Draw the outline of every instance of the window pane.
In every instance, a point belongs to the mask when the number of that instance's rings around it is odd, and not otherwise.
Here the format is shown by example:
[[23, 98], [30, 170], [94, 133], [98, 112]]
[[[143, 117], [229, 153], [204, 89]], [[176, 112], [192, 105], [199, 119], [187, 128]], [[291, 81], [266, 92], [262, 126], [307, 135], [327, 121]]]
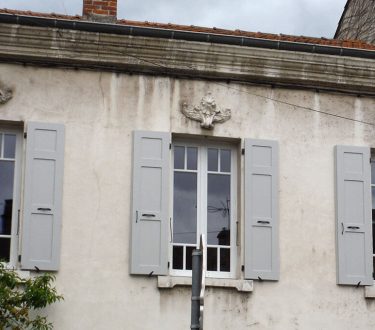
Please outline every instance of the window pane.
[[11, 233], [12, 207], [13, 195], [14, 164], [14, 161], [0, 161], [0, 234], [5, 235], [10, 235]]
[[173, 242], [178, 243], [190, 243], [195, 244], [197, 240], [197, 173], [175, 172], [174, 175], [174, 194], [173, 217]]
[[183, 169], [185, 168], [184, 164], [185, 160], [185, 147], [177, 146], [175, 146], [174, 149], [174, 168], [177, 169]]
[[16, 136], [17, 135], [11, 134], [5, 134], [4, 137], [4, 158], [15, 158], [16, 137]]
[[185, 269], [188, 270], [192, 270], [192, 254], [195, 248], [196, 247], [192, 247], [188, 246], [186, 248], [186, 265]]
[[374, 184], [375, 184], [375, 159], [373, 158], [372, 157], [371, 164], [371, 183]]
[[375, 187], [373, 187], [371, 188], [372, 192], [372, 230], [373, 248], [373, 254], [375, 254]]
[[207, 270], [210, 271], [217, 271], [217, 248], [207, 248]]
[[181, 246], [173, 246], [173, 269], [183, 269], [183, 247]]
[[221, 248], [220, 251], [220, 271], [230, 272], [230, 249], [225, 248]]
[[218, 149], [209, 148], [208, 151], [207, 157], [208, 159], [208, 171], [218, 171]]
[[207, 188], [208, 192], [207, 197], [207, 244], [214, 245], [230, 245], [230, 175], [208, 174]]
[[230, 172], [231, 170], [231, 151], [222, 149], [220, 152], [220, 171], [223, 172]]
[[188, 147], [187, 150], [187, 169], [190, 170], [197, 170], [197, 148], [195, 147]]
[[10, 254], [10, 238], [0, 238], [0, 262], [2, 261], [9, 262]]
[[3, 135], [4, 134], [0, 133], [0, 158], [4, 157], [2, 155], [2, 143]]

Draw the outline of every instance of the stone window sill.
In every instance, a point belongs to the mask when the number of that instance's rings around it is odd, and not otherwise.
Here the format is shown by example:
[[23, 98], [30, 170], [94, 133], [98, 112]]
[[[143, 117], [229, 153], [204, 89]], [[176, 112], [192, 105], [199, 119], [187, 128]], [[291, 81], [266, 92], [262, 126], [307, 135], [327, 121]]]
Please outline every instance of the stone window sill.
[[[240, 292], [247, 292], [249, 293], [253, 291], [253, 280], [230, 279], [226, 279], [206, 278], [206, 287], [232, 288]], [[158, 276], [158, 289], [171, 289], [177, 286], [191, 286], [192, 282], [191, 277], [169, 276]]]
[[371, 299], [375, 299], [375, 283], [371, 286], [365, 286], [365, 298]]

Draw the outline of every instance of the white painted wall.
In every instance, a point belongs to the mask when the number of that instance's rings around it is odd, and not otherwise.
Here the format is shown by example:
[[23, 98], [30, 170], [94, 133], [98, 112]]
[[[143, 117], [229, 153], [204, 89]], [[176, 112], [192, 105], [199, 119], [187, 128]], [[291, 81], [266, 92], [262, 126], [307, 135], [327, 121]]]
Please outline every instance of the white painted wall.
[[[129, 275], [130, 207], [131, 200], [132, 131], [136, 129], [167, 131], [178, 133], [205, 134], [224, 137], [274, 139], [280, 142], [280, 240], [281, 276], [279, 282], [254, 282], [254, 292], [250, 294], [228, 289], [212, 288], [207, 289], [205, 309], [205, 327], [211, 330], [232, 329], [375, 329], [375, 301], [364, 299], [364, 288], [342, 287], [336, 286], [334, 164], [334, 146], [338, 144], [375, 146], [375, 134], [372, 126], [301, 109], [298, 105], [375, 123], [374, 100], [369, 98], [298, 90], [289, 90], [221, 83], [109, 73], [26, 67], [0, 63], [0, 81], [14, 88], [14, 98], [0, 108], [0, 120], [57, 122], [66, 124], [66, 134], [61, 267], [57, 275], [57, 288], [64, 296], [65, 300], [50, 307], [48, 313], [57, 330], [110, 329], [146, 329], [181, 330], [190, 328], [190, 288], [158, 289], [156, 278]], [[218, 124], [212, 132], [202, 130], [198, 123], [186, 119], [179, 111], [180, 101], [198, 104], [207, 91], [212, 92], [218, 106], [232, 109], [232, 119], [224, 124]], [[296, 104], [296, 108], [270, 99]]]

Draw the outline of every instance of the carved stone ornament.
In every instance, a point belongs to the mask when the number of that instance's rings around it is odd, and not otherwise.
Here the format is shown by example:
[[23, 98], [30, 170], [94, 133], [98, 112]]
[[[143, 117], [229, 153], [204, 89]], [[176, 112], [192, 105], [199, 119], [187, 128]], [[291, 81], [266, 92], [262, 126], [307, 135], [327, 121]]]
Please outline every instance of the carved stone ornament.
[[0, 85], [0, 104], [4, 104], [12, 98], [12, 91], [11, 89]]
[[212, 129], [215, 122], [219, 123], [223, 123], [231, 118], [231, 109], [218, 109], [215, 101], [210, 92], [207, 95], [203, 97], [199, 105], [197, 106], [190, 106], [184, 101], [181, 108], [182, 113], [188, 118], [201, 122], [201, 127], [207, 129]]

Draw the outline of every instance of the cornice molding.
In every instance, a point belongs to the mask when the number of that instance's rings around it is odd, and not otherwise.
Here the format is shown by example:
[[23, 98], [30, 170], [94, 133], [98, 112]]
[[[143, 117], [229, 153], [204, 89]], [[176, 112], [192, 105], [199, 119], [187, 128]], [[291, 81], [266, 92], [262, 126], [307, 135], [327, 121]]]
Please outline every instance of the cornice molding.
[[69, 67], [162, 75], [183, 76], [194, 78], [220, 79], [272, 84], [277, 84], [290, 86], [333, 90], [356, 93], [375, 93], [375, 61], [370, 59], [317, 54], [227, 45], [202, 42], [191, 42], [178, 40], [99, 33], [73, 30], [5, 24], [0, 24], [0, 62], [17, 62]]

